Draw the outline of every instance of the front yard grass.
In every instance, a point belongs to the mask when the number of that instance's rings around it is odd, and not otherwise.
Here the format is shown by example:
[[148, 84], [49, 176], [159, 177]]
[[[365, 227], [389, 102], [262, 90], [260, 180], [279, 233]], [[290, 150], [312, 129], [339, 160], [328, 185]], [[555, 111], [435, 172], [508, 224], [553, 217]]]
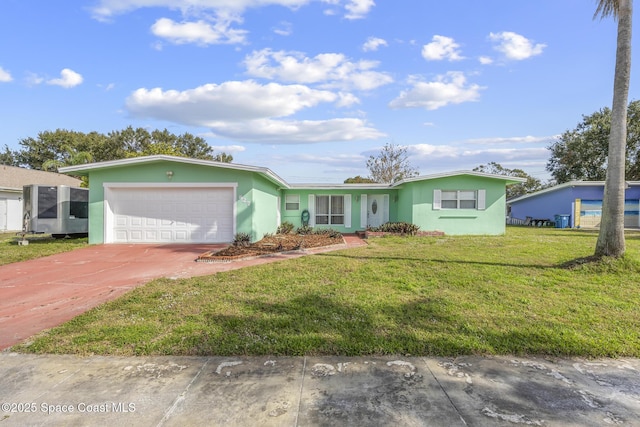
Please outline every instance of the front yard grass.
[[571, 261], [592, 255], [598, 232], [525, 227], [508, 229], [505, 236], [412, 237], [371, 239], [367, 247], [337, 251], [185, 280], [160, 279], [136, 289], [121, 298], [100, 306], [13, 349], [21, 352], [120, 355], [377, 355], [385, 354], [447, 356], [467, 354], [496, 354], [607, 357], [640, 357], [640, 233], [630, 232], [627, 236], [627, 254], [624, 259], [582, 264]]
[[26, 235], [29, 245], [21, 246], [18, 245], [18, 241], [22, 239], [16, 232], [5, 232], [0, 234], [0, 265], [33, 259], [68, 251], [86, 246], [88, 238], [53, 239], [50, 234], [46, 234]]

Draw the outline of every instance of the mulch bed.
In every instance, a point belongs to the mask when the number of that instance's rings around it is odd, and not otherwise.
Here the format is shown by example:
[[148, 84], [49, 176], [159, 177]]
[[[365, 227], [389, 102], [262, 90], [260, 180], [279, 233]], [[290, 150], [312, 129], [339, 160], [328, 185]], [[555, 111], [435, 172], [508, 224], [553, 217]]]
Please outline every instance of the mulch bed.
[[273, 254], [326, 246], [331, 246], [345, 243], [343, 237], [330, 237], [326, 235], [316, 235], [281, 234], [266, 237], [259, 241], [248, 245], [232, 245], [222, 250], [207, 252], [199, 256], [196, 260], [198, 262], [228, 262], [263, 256], [273, 255]]

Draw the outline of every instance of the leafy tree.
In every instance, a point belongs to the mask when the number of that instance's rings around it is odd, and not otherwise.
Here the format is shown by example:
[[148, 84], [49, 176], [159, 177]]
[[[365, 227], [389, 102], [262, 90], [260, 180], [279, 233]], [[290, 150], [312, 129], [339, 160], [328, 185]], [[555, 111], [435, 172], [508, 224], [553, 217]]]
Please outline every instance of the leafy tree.
[[543, 186], [540, 180], [529, 175], [521, 169], [511, 169], [505, 168], [501, 165], [495, 162], [491, 162], [485, 165], [481, 165], [473, 169], [473, 171], [497, 175], [501, 175], [521, 178], [525, 178], [527, 181], [523, 183], [510, 185], [506, 189], [506, 196], [507, 200], [529, 193], [540, 190]]
[[66, 150], [66, 152], [62, 154], [60, 158], [47, 160], [42, 164], [42, 169], [50, 171], [57, 172], [60, 167], [83, 164], [92, 162], [93, 158], [91, 154], [85, 151], [79, 151], [72, 147], [66, 146], [62, 148]]
[[12, 152], [6, 144], [4, 152], [0, 152], [0, 164], [10, 166], [18, 166], [18, 162], [16, 158], [16, 154], [13, 151]]
[[[92, 161], [98, 162], [133, 157], [149, 155], [166, 154], [193, 158], [231, 162], [233, 158], [225, 153], [221, 153], [214, 157], [213, 150], [204, 139], [188, 133], [181, 135], [175, 135], [166, 130], [155, 130], [150, 132], [143, 128], [134, 128], [130, 126], [123, 130], [113, 131], [106, 135], [97, 132], [85, 133], [59, 129], [55, 131], [48, 131], [40, 132], [36, 138], [24, 138], [19, 142], [22, 149], [14, 154], [14, 164], [36, 169], [55, 170], [60, 167]], [[9, 151], [1, 157], [9, 159]]]
[[418, 171], [410, 164], [408, 159], [407, 148], [392, 144], [387, 143], [383, 148], [378, 156], [370, 156], [367, 162], [367, 167], [370, 172], [370, 179], [375, 182], [380, 183], [393, 183], [403, 179], [413, 177], [418, 175]]
[[70, 148], [74, 149], [81, 145], [81, 141], [84, 137], [84, 133], [59, 129], [55, 131], [46, 131], [40, 132], [36, 138], [29, 137], [23, 139], [18, 143], [24, 148], [18, 152], [17, 157], [19, 164], [23, 166], [27, 166], [33, 169], [44, 170], [43, 164], [48, 161], [62, 161]]
[[617, 21], [617, 41], [611, 121], [611, 130], [609, 136], [609, 141], [606, 178], [605, 183], [602, 215], [599, 234], [594, 255], [598, 257], [608, 256], [617, 257], [623, 256], [625, 252], [624, 219], [625, 189], [625, 160], [627, 136], [627, 106], [630, 80], [632, 32], [632, 0], [598, 0], [598, 5], [594, 16], [608, 17], [613, 16]]
[[231, 163], [233, 160], [233, 156], [229, 154], [223, 152], [214, 156], [213, 160], [216, 161], [226, 163]]
[[345, 179], [344, 183], [347, 184], [351, 184], [356, 183], [354, 184], [363, 183], [375, 183], [375, 181], [369, 178], [363, 177], [359, 175]]
[[[583, 118], [575, 129], [564, 132], [549, 148], [551, 155], [546, 167], [557, 183], [563, 183], [575, 180], [589, 180], [604, 181], [606, 177], [609, 142], [609, 136], [611, 129], [611, 110], [605, 107]], [[640, 153], [640, 101], [634, 101], [628, 104], [627, 111], [626, 166], [625, 177], [629, 180], [640, 180], [640, 162], [638, 157]]]

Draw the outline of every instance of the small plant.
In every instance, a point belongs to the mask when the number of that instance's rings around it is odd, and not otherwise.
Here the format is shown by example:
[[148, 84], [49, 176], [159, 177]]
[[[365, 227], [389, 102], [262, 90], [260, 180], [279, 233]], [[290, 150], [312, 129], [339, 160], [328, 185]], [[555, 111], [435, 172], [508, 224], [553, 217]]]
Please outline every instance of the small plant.
[[385, 232], [406, 235], [416, 235], [419, 230], [419, 226], [410, 223], [402, 222], [389, 222], [377, 227], [369, 228], [369, 231], [376, 232]]
[[331, 238], [341, 238], [343, 234], [336, 230], [330, 228], [326, 228], [324, 229], [318, 229], [313, 231], [313, 234], [327, 236]]
[[296, 230], [296, 234], [305, 235], [313, 234], [313, 228], [307, 225], [303, 225], [305, 226], [298, 227]]
[[276, 233], [279, 234], [288, 234], [292, 232], [294, 228], [294, 226], [291, 222], [285, 221], [280, 224], [280, 225], [277, 229]]
[[251, 235], [248, 233], [241, 232], [237, 233], [234, 237], [233, 244], [235, 246], [249, 246], [251, 242]]

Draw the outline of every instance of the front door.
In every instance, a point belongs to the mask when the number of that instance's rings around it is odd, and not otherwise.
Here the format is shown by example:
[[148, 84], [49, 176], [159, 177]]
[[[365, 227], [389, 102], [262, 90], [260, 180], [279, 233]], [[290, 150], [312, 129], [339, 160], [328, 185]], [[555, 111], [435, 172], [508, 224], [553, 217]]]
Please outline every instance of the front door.
[[385, 199], [389, 200], [383, 196], [385, 195], [368, 195], [367, 200], [368, 204], [367, 219], [367, 223], [368, 227], [377, 227], [382, 225], [385, 221], [385, 217], [384, 213], [386, 209], [385, 203]]

